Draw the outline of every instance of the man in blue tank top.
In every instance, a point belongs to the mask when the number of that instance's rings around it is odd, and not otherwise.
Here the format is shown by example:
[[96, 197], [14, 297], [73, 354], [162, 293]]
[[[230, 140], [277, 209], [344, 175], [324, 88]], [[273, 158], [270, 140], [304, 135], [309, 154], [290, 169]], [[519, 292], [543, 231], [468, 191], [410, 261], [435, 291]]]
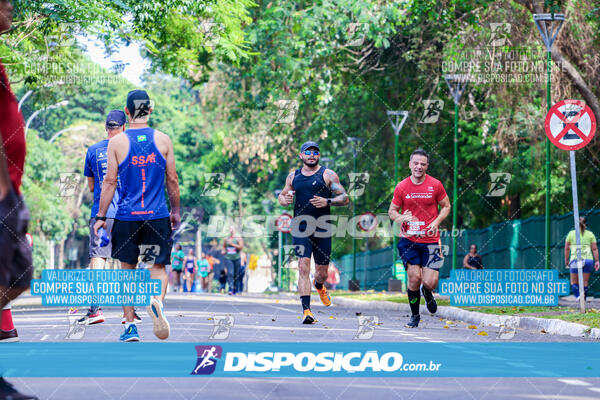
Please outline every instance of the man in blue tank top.
[[[127, 120], [125, 113], [119, 110], [112, 110], [108, 115], [106, 119], [105, 128], [107, 134], [107, 138], [89, 147], [87, 151], [85, 161], [84, 174], [87, 178], [89, 190], [93, 193], [93, 202], [89, 224], [90, 233], [89, 246], [90, 269], [100, 268], [104, 268], [106, 260], [111, 256], [111, 243], [102, 247], [101, 238], [96, 235], [93, 228], [96, 222], [95, 216], [97, 216], [102, 185], [107, 167], [107, 149], [109, 140], [124, 131]], [[87, 325], [98, 324], [104, 322], [104, 318], [101, 308], [97, 305], [92, 305], [85, 316], [78, 320], [78, 323]], [[118, 194], [116, 193], [113, 198], [106, 215], [106, 231], [109, 238], [117, 208]]]
[[[163, 311], [163, 302], [168, 284], [168, 277], [164, 265], [169, 264], [172, 246], [172, 231], [178, 227], [180, 220], [179, 188], [172, 142], [166, 134], [148, 127], [148, 120], [153, 110], [148, 94], [142, 90], [133, 90], [128, 95], [125, 111], [130, 122], [129, 129], [109, 140], [107, 153], [108, 161], [107, 169], [102, 188], [99, 208], [94, 229], [96, 235], [99, 228], [106, 226], [107, 212], [119, 181], [118, 201], [114, 224], [112, 230], [112, 257], [121, 261], [122, 269], [135, 269], [141, 252], [144, 257], [143, 263], [151, 264], [150, 273], [152, 279], [160, 279], [162, 284], [162, 292], [160, 296], [153, 298], [147, 310], [154, 323], [154, 334], [160, 339], [167, 339], [171, 329]], [[139, 341], [139, 335], [134, 320], [134, 306], [123, 306], [126, 322], [124, 333], [120, 337], [120, 341]], [[171, 209], [169, 213], [165, 195], [165, 182]]]
[[331, 225], [327, 221], [330, 216], [330, 206], [346, 206], [349, 202], [349, 198], [340, 182], [338, 175], [333, 171], [319, 165], [320, 150], [317, 143], [310, 141], [303, 144], [299, 156], [303, 163], [302, 168], [290, 173], [286, 180], [285, 186], [278, 198], [280, 205], [287, 206], [294, 202], [294, 219], [292, 223], [292, 233], [296, 254], [299, 259], [299, 268], [298, 289], [303, 310], [302, 324], [313, 324], [316, 320], [310, 309], [310, 300], [311, 284], [309, 276], [311, 255], [315, 261], [315, 275], [314, 284], [325, 307], [331, 305], [331, 299], [324, 285], [327, 279], [331, 253], [331, 237], [334, 233], [322, 227]]

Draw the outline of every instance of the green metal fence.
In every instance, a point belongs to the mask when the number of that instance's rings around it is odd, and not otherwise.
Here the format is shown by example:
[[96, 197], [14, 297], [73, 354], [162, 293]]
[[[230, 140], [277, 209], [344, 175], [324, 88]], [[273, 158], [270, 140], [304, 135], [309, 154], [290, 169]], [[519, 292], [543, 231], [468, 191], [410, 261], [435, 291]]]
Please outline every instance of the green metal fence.
[[[484, 267], [489, 269], [510, 268], [544, 269], [544, 216], [518, 220], [512, 220], [490, 226], [483, 229], [460, 231], [457, 240], [457, 267], [462, 269], [462, 260], [468, 251], [470, 244], [476, 244], [483, 259]], [[392, 251], [390, 247], [357, 254], [357, 278], [361, 283], [361, 289], [387, 290], [388, 281], [392, 276]], [[564, 244], [566, 236], [574, 227], [573, 213], [551, 217], [551, 268], [558, 270], [562, 277], [569, 277], [564, 264]], [[341, 281], [337, 288], [348, 289], [348, 280], [352, 278], [352, 254], [347, 254], [335, 261], [340, 271]], [[600, 239], [600, 209], [580, 213], [587, 218], [588, 228]], [[448, 252], [439, 277], [448, 277], [451, 269], [451, 236], [442, 236], [442, 245], [447, 246]], [[590, 278], [590, 295], [600, 296], [600, 272], [594, 272]]]

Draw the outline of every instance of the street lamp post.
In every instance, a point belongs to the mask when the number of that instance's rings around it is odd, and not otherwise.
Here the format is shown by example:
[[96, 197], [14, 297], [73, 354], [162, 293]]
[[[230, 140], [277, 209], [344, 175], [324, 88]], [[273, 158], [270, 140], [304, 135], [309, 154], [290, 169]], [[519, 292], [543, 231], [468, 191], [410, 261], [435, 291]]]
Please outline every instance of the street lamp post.
[[[352, 279], [349, 283], [349, 290], [355, 291], [360, 290], [360, 283], [357, 279], [356, 274], [356, 237], [355, 231], [352, 236], [352, 256], [353, 270]], [[358, 145], [364, 140], [362, 138], [354, 137], [350, 137], [346, 140], [352, 144], [353, 158], [353, 173], [356, 174], [357, 164]], [[353, 210], [353, 221], [356, 216], [356, 212], [358, 203], [358, 196], [353, 196], [354, 198], [352, 210]]]
[[468, 82], [468, 75], [446, 75], [445, 79], [448, 86], [455, 105], [454, 110], [454, 149], [453, 184], [452, 220], [452, 230], [451, 234], [452, 238], [452, 269], [456, 269], [456, 234], [455, 236], [457, 221], [457, 188], [458, 184], [457, 180], [458, 162], [458, 124], [459, 104]]
[[[394, 185], [398, 185], [398, 157], [399, 137], [399, 133], [407, 119], [408, 115], [408, 111], [394, 111], [388, 110], [387, 113], [388, 118], [394, 130], [395, 137], [394, 140], [395, 143], [394, 148]], [[397, 255], [396, 251], [397, 241], [397, 236], [393, 229], [392, 267], [392, 279], [396, 278], [396, 272]]]
[[[565, 18], [564, 14], [533, 14], [534, 22], [540, 33], [547, 50], [547, 110], [550, 111], [551, 105], [551, 52], [552, 46], [564, 22]], [[550, 171], [551, 161], [550, 163], [551, 151], [550, 140], [546, 137], [546, 156], [545, 167], [546, 183], [545, 206], [545, 268], [550, 269], [550, 196], [551, 186]], [[551, 25], [554, 21], [558, 24]]]
[[82, 126], [67, 128], [60, 131], [54, 134], [49, 141], [49, 143], [53, 143], [53, 141], [57, 139], [61, 134], [70, 131], [76, 131], [89, 129], [87, 125], [82, 125]]
[[66, 100], [64, 100], [60, 102], [53, 105], [48, 106], [42, 109], [35, 111], [28, 119], [26, 123], [25, 130], [25, 136], [27, 136], [27, 133], [30, 125], [34, 118], [42, 112], [47, 110], [54, 109], [64, 106], [68, 105], [70, 101]]
[[[18, 104], [18, 111], [20, 111], [24, 102], [33, 94], [35, 90], [31, 90], [27, 91], [20, 100]], [[64, 85], [64, 81], [58, 81], [54, 83], [50, 83], [43, 86], [44, 88], [48, 88], [50, 87]]]

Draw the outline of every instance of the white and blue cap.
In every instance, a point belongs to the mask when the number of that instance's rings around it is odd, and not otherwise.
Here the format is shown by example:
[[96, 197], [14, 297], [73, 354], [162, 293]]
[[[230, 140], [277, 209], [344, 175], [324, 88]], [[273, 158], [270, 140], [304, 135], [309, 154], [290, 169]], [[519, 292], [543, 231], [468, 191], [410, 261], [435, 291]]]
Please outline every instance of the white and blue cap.
[[320, 150], [320, 149], [317, 143], [313, 141], [308, 141], [303, 144], [302, 143], [301, 150], [299, 151], [303, 152], [308, 149], [311, 148], [316, 148], [319, 152]]

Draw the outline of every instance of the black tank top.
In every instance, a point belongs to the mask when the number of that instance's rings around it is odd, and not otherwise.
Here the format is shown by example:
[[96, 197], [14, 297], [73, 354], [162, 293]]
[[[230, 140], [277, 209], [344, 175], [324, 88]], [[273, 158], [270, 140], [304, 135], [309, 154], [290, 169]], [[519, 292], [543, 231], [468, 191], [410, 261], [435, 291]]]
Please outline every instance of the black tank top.
[[472, 267], [473, 267], [477, 269], [483, 269], [482, 261], [481, 257], [477, 256], [472, 256], [470, 254], [467, 263]]
[[301, 169], [296, 169], [292, 185], [295, 194], [294, 217], [301, 215], [310, 215], [316, 218], [321, 216], [330, 214], [330, 207], [317, 208], [312, 205], [309, 201], [314, 195], [326, 198], [332, 198], [332, 193], [324, 179], [323, 174], [326, 169], [323, 165], [317, 172], [310, 176], [306, 176], [301, 173]]

